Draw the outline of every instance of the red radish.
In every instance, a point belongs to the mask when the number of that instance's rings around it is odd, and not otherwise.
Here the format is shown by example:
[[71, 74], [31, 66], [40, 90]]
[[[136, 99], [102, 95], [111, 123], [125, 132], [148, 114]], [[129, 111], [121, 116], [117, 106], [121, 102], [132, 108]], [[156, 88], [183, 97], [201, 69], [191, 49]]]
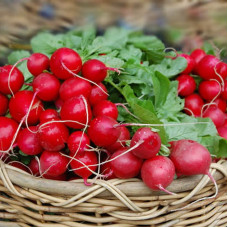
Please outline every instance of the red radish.
[[196, 66], [200, 61], [206, 54], [204, 50], [200, 49], [196, 49], [189, 55], [195, 60]]
[[40, 176], [39, 164], [37, 160], [34, 158], [30, 161], [29, 167], [32, 172], [33, 176]]
[[120, 135], [120, 129], [113, 126], [116, 124], [118, 124], [117, 121], [110, 117], [106, 116], [99, 116], [95, 118], [90, 122], [90, 126], [88, 129], [88, 135], [91, 140], [96, 146], [100, 146], [104, 147], [109, 146], [115, 143], [119, 137]]
[[52, 109], [47, 109], [41, 113], [40, 118], [40, 123], [42, 123], [52, 120], [58, 120], [60, 119], [59, 116], [58, 112], [56, 110]]
[[9, 101], [7, 97], [4, 95], [0, 93], [0, 116], [4, 116], [6, 113], [8, 109], [8, 105]]
[[61, 175], [66, 172], [67, 168], [67, 164], [68, 164], [69, 160], [68, 158], [61, 154], [61, 152], [55, 151], [49, 152], [51, 151], [45, 151], [41, 154], [40, 161], [40, 167], [41, 175], [44, 175], [52, 177], [56, 177]]
[[36, 92], [37, 90], [37, 95], [41, 100], [46, 101], [52, 101], [57, 100], [60, 87], [60, 83], [58, 79], [53, 75], [49, 73], [43, 73], [39, 75], [33, 80], [32, 87], [33, 85], [33, 91]]
[[221, 76], [223, 80], [227, 79], [227, 64], [223, 62], [219, 62], [216, 66], [216, 68], [215, 66], [217, 74], [220, 74], [214, 79], [216, 79], [221, 82], [221, 78], [220, 78]]
[[67, 181], [67, 174], [65, 173], [62, 174], [58, 176], [55, 176], [55, 177], [44, 174], [43, 177], [43, 178], [52, 180], [63, 181]]
[[119, 127], [120, 131], [120, 135], [118, 139], [115, 143], [111, 145], [106, 147], [106, 148], [108, 151], [113, 153], [113, 152], [117, 151], [117, 150], [122, 148], [126, 146], [126, 141], [129, 140], [130, 140], [130, 133], [127, 128], [123, 126], [124, 127]]
[[22, 170], [28, 173], [32, 174], [29, 169], [28, 169], [26, 165], [24, 165], [20, 162], [16, 161], [12, 161], [8, 163], [10, 165], [17, 168]]
[[[86, 99], [81, 96], [79, 97], [73, 97], [65, 101], [61, 109], [60, 114], [62, 120], [71, 120], [79, 122], [79, 123], [68, 122], [64, 123], [69, 127], [76, 129], [80, 129], [84, 128], [85, 124], [90, 121], [92, 117], [91, 110], [89, 103], [86, 100]], [[86, 111], [87, 109], [87, 113]]]
[[32, 126], [28, 129], [31, 129], [29, 130], [26, 128], [20, 131], [18, 135], [17, 142], [17, 144], [20, 150], [24, 153], [28, 155], [35, 155], [40, 154], [43, 150], [43, 149], [40, 143], [39, 138], [37, 133], [32, 133], [35, 132], [36, 132], [38, 128], [37, 126]]
[[107, 180], [113, 179], [116, 178], [115, 173], [114, 175], [113, 169], [111, 165], [111, 162], [106, 162], [108, 163], [105, 163], [101, 165], [101, 174], [105, 176], [103, 177]]
[[122, 148], [112, 154], [110, 161], [111, 165], [111, 167], [115, 176], [122, 179], [126, 179], [135, 177], [139, 174], [143, 161], [143, 160], [137, 157], [133, 154], [130, 152], [125, 153], [127, 154], [122, 154], [128, 150], [130, 149], [128, 148]]
[[27, 67], [29, 71], [32, 75], [36, 77], [37, 76], [42, 73], [44, 72], [42, 71], [48, 70], [49, 66], [49, 58], [45, 55], [41, 53], [33, 53], [28, 59], [27, 63]]
[[199, 88], [198, 88], [200, 96], [204, 99], [210, 101], [214, 99], [214, 98], [220, 94], [221, 90], [221, 85], [216, 81], [213, 80], [209, 81], [204, 81], [199, 84]]
[[64, 102], [65, 101], [61, 100], [60, 96], [55, 102], [55, 107], [56, 105], [57, 110], [61, 110], [62, 106], [63, 106]]
[[171, 184], [174, 178], [175, 174], [175, 168], [173, 163], [168, 157], [160, 156], [156, 156], [154, 157], [149, 159], [144, 162], [141, 169], [141, 176], [143, 181], [147, 186], [153, 190], [159, 190], [164, 191], [170, 194], [174, 194], [164, 189]]
[[227, 80], [225, 80], [224, 87], [222, 88], [221, 97], [223, 100], [227, 101]]
[[215, 72], [215, 68], [217, 64], [218, 64], [220, 60], [215, 57], [216, 56], [210, 55], [205, 55], [198, 64], [196, 68], [198, 75], [205, 80], [216, 79], [218, 77]]
[[206, 109], [203, 113], [203, 117], [206, 118], [210, 118], [213, 122], [217, 128], [223, 126], [223, 125], [225, 122], [226, 115], [217, 107], [215, 106], [210, 106], [210, 107]]
[[190, 56], [186, 54], [182, 53], [183, 54], [180, 54], [177, 56], [185, 58], [187, 62], [187, 67], [180, 73], [183, 74], [187, 74], [191, 73], [195, 66], [195, 62], [193, 58]]
[[132, 138], [130, 146], [132, 147], [134, 146], [141, 141], [143, 143], [140, 145], [132, 151], [133, 154], [138, 157], [144, 159], [148, 159], [156, 156], [156, 155], [159, 151], [161, 147], [161, 139], [158, 133], [154, 132], [148, 127], [144, 127], [137, 130]]
[[13, 143], [13, 139], [16, 133], [18, 126], [17, 122], [14, 121], [14, 120], [7, 117], [0, 117], [0, 151], [4, 151], [9, 150], [12, 143]]
[[107, 72], [108, 70], [113, 71], [120, 73], [118, 69], [116, 68], [105, 67], [107, 66], [102, 62], [96, 59], [90, 59], [83, 64], [82, 69], [82, 75], [87, 79], [96, 83], [102, 82], [106, 77], [107, 76]]
[[202, 98], [197, 94], [193, 94], [188, 96], [185, 98], [185, 104], [184, 108], [185, 107], [184, 111], [189, 115], [195, 114], [194, 115], [194, 116], [199, 117], [201, 116], [201, 111], [204, 104], [204, 102]]
[[69, 132], [68, 129], [63, 123], [59, 122], [52, 122], [48, 123], [48, 122], [41, 125], [38, 132], [39, 136], [40, 143], [45, 150], [52, 151], [58, 151], [64, 148], [69, 136]]
[[[91, 169], [92, 171], [96, 171], [98, 162], [96, 154], [94, 151], [85, 151], [85, 153], [76, 155], [74, 159], [70, 162], [70, 165], [75, 174], [83, 178], [84, 180], [85, 185], [89, 185], [87, 182], [88, 177], [92, 175]], [[89, 169], [84, 166], [90, 166]]]
[[75, 77], [76, 78], [70, 78], [63, 82], [61, 86], [59, 91], [60, 97], [63, 101], [64, 101], [75, 96], [79, 96], [82, 95], [86, 98], [89, 98], [91, 91], [92, 87], [90, 83], [89, 82], [79, 78]]
[[214, 102], [216, 105], [222, 112], [226, 112], [227, 108], [227, 103], [223, 100], [221, 98], [217, 98]]
[[68, 139], [68, 142], [67, 142], [69, 150], [70, 150], [70, 155], [73, 156], [74, 156], [77, 151], [77, 154], [82, 153], [84, 153], [85, 149], [86, 149], [90, 148], [87, 146], [90, 145], [90, 140], [86, 133], [82, 134], [84, 133], [80, 131], [76, 131], [72, 133]]
[[226, 126], [222, 126], [217, 129], [219, 135], [227, 140], [227, 127]]
[[110, 101], [106, 100], [103, 100], [99, 102], [93, 107], [93, 113], [94, 117], [100, 116], [103, 115], [111, 117], [114, 119], [117, 119], [118, 115], [118, 110], [115, 104]]
[[[4, 94], [5, 95], [11, 95], [12, 93], [14, 94], [19, 91], [24, 83], [24, 77], [21, 71], [16, 67], [14, 67], [14, 70], [12, 65], [7, 65], [3, 67], [0, 67], [0, 92]], [[10, 76], [10, 74], [11, 70], [12, 72]]]
[[73, 77], [73, 74], [72, 74], [64, 68], [64, 66], [74, 73], [76, 74], [80, 72], [82, 67], [82, 62], [81, 58], [78, 53], [73, 50], [69, 48], [63, 47], [64, 48], [60, 48], [53, 53], [50, 60], [50, 66], [51, 70], [55, 76], [61, 79], [65, 80], [71, 77]]
[[[38, 124], [41, 113], [43, 110], [43, 105], [41, 101], [37, 98], [36, 98], [34, 93], [31, 91], [24, 90], [16, 93], [15, 96], [10, 99], [9, 106], [9, 110], [12, 117], [14, 119], [19, 122], [21, 121], [23, 117], [27, 114], [32, 102], [32, 108], [31, 109], [29, 113], [28, 118], [27, 120], [29, 125], [33, 125]], [[33, 104], [32, 101], [33, 99], [34, 99]]]
[[[98, 86], [92, 86], [91, 95], [90, 93], [89, 102], [91, 106], [92, 106], [96, 105], [99, 101], [103, 100], [107, 100], [108, 97], [107, 92], [108, 92], [106, 88], [102, 83], [98, 83]], [[101, 89], [102, 87], [103, 91]], [[106, 93], [103, 92], [105, 91]]]
[[196, 85], [195, 81], [192, 76], [186, 75], [182, 75], [178, 76], [176, 80], [178, 81], [178, 95], [183, 96], [188, 96], [192, 94], [195, 90], [196, 89]]

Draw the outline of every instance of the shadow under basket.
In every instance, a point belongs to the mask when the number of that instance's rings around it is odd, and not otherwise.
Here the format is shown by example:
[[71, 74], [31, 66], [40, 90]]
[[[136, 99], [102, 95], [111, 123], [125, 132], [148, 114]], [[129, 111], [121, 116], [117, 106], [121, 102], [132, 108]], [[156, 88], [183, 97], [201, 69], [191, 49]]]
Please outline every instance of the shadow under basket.
[[207, 176], [198, 175], [189, 177], [185, 177], [174, 180], [167, 189], [172, 192], [176, 193], [176, 195], [168, 195], [163, 192], [150, 190], [140, 179], [115, 179], [107, 181], [101, 180], [88, 180], [94, 184], [90, 187], [83, 185], [83, 180], [76, 180], [69, 182], [49, 180], [31, 176], [16, 168], [0, 162], [0, 226], [6, 226], [69, 227], [102, 226], [106, 227], [119, 226], [151, 226], [155, 227], [160, 226], [173, 227], [194, 226], [205, 227], [210, 226], [215, 227], [223, 227], [227, 226], [227, 181], [226, 177], [227, 173], [226, 169], [227, 165], [227, 161], [221, 160], [217, 163], [212, 163], [210, 171], [217, 183], [218, 187], [218, 193], [215, 197], [215, 187]]

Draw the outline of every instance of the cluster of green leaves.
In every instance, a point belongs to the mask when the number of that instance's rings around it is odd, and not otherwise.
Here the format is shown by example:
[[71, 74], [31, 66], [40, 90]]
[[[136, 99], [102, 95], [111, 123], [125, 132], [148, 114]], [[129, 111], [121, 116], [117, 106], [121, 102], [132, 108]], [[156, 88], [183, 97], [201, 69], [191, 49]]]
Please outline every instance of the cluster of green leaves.
[[[170, 81], [185, 69], [187, 64], [186, 59], [179, 57], [174, 59], [166, 58], [166, 55], [171, 55], [174, 53], [164, 53], [165, 46], [156, 36], [144, 35], [143, 32], [127, 30], [119, 28], [110, 28], [102, 35], [96, 35], [96, 31], [92, 26], [71, 31], [65, 34], [61, 34], [41, 33], [32, 38], [31, 43], [32, 51], [43, 53], [50, 57], [55, 50], [62, 47], [72, 48], [79, 53], [83, 61], [95, 58], [100, 60], [110, 67], [121, 68], [121, 74], [110, 72], [104, 83], [107, 87], [110, 95], [109, 98], [112, 102], [125, 103], [131, 112], [139, 118], [135, 118], [120, 107], [118, 120], [124, 122], [130, 122], [151, 124], [151, 128], [157, 130], [161, 137], [163, 144], [167, 146], [169, 141], [183, 139], [190, 139], [198, 141], [207, 147], [214, 156], [226, 157], [226, 141], [217, 135], [217, 131], [211, 120], [191, 117], [182, 112], [184, 105], [184, 100], [177, 96], [177, 81]], [[9, 63], [13, 64], [21, 58], [29, 56], [30, 53], [26, 51], [18, 51], [12, 53], [9, 57]], [[25, 75], [26, 81], [30, 82], [32, 78], [26, 67], [26, 62], [19, 64], [19, 67]], [[132, 127], [131, 132], [133, 134], [137, 127]]]

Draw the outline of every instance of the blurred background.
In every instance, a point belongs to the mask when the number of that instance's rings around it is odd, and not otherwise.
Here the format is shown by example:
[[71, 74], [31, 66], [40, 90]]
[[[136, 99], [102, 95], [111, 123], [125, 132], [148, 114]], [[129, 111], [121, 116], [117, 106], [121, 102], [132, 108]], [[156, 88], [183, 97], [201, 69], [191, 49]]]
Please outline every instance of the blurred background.
[[30, 50], [29, 39], [39, 31], [49, 30], [54, 33], [68, 31], [76, 27], [91, 24], [95, 25], [98, 30], [98, 33], [102, 33], [107, 27], [113, 26], [120, 26], [129, 29], [139, 29], [144, 31], [144, 33], [157, 35], [168, 46], [172, 46], [179, 50], [190, 51], [195, 48], [201, 47], [205, 41], [210, 43], [219, 50], [226, 49], [227, 43], [227, 2], [224, 0], [0, 0], [0, 63], [6, 63], [6, 57], [11, 50], [23, 49]]

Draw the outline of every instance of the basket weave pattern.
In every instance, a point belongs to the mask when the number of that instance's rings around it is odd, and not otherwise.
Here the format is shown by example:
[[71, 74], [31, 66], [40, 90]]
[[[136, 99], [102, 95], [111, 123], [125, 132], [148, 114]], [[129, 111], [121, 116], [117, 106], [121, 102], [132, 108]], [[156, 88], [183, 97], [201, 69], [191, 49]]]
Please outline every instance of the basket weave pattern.
[[[207, 226], [226, 227], [227, 209], [226, 168], [227, 162], [222, 160], [217, 163], [212, 163], [210, 171], [217, 181], [219, 191], [216, 197], [212, 197], [215, 191], [214, 186], [209, 180], [207, 176], [200, 175], [178, 179], [174, 181], [167, 189], [178, 194], [175, 195], [167, 195], [162, 192], [158, 192], [152, 191], [143, 184], [141, 180], [137, 179], [133, 179], [125, 180], [115, 179], [107, 181], [101, 180], [89, 180], [94, 184], [89, 187], [84, 185], [82, 180], [78, 180], [67, 182], [48, 180], [34, 177], [14, 167], [5, 164], [1, 161], [0, 178], [0, 202], [0, 226], [44, 226], [53, 227], [64, 226], [68, 227], [89, 226], [174, 226], [199, 226], [203, 227]], [[191, 203], [204, 197], [208, 198], [191, 204]]]

